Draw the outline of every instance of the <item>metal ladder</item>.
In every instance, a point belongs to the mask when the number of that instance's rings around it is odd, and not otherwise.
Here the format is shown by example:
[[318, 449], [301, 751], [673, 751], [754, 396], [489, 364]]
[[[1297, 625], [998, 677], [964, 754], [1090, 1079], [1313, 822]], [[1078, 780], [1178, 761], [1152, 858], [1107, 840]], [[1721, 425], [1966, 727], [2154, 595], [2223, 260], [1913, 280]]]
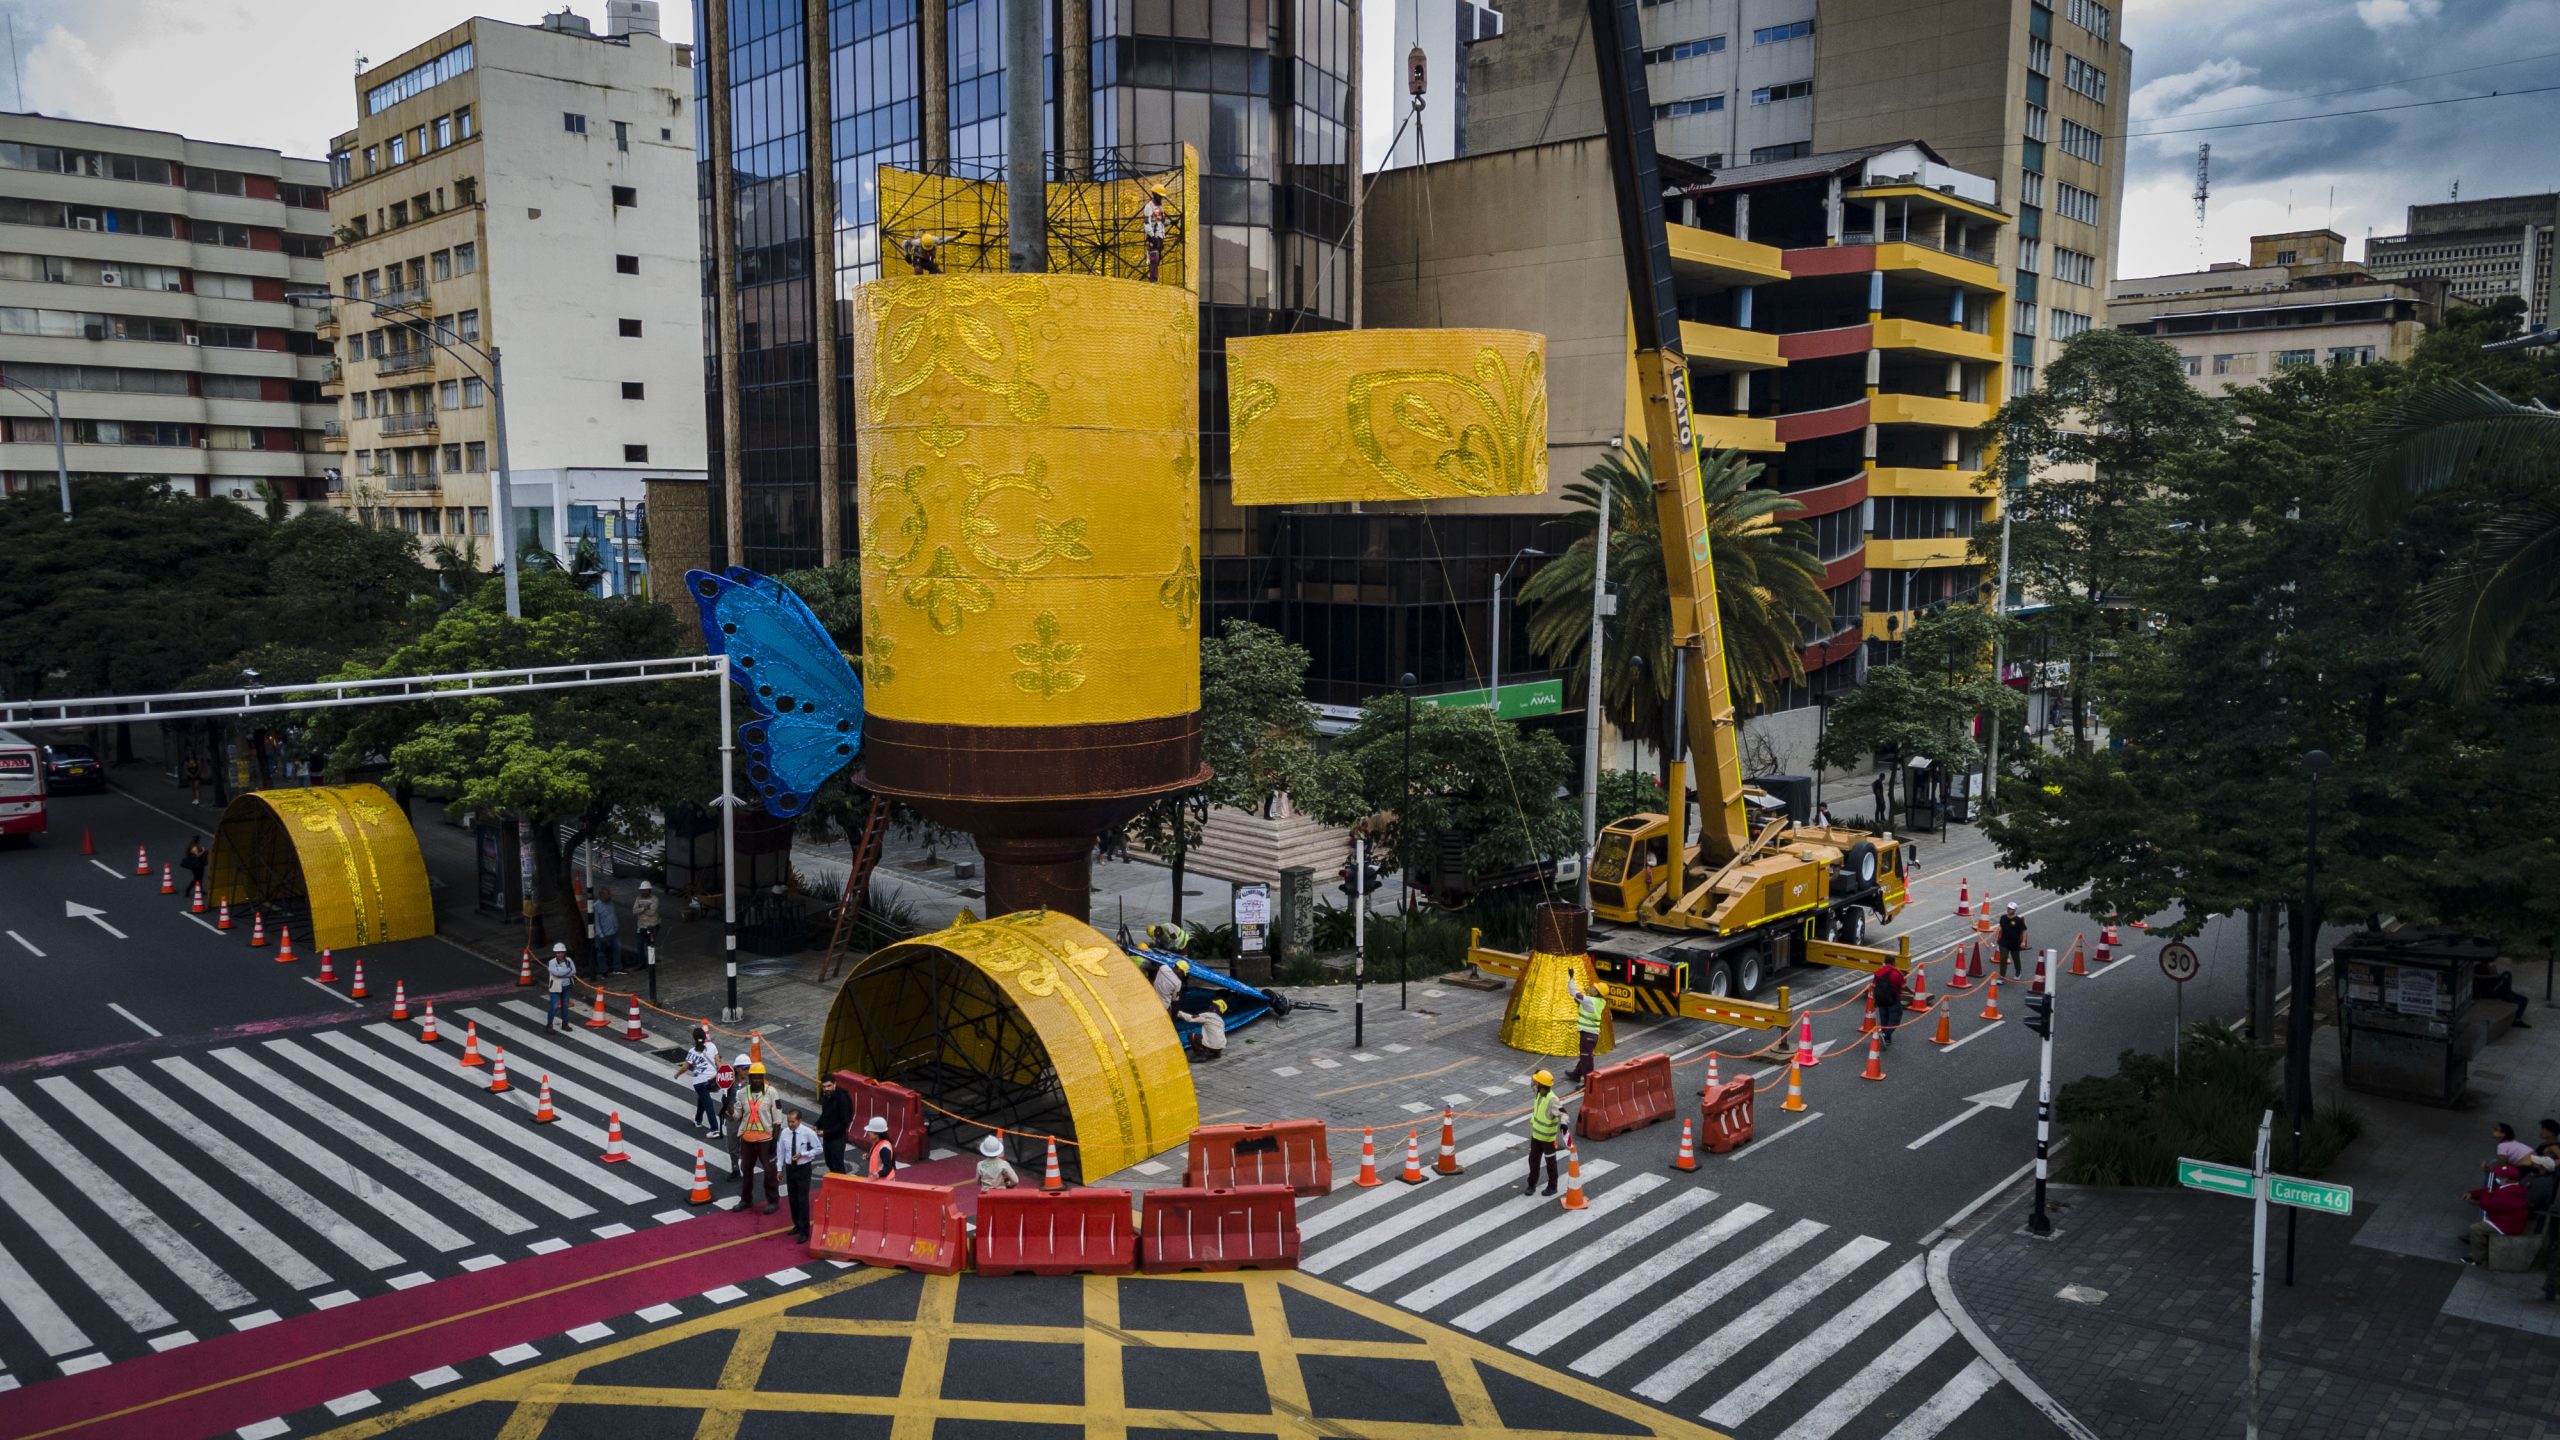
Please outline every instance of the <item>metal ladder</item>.
[[873, 794], [860, 835], [856, 840], [844, 891], [835, 912], [835, 921], [819, 977], [822, 982], [831, 978], [835, 972], [867, 894], [868, 883], [881, 858], [890, 811], [888, 798]]

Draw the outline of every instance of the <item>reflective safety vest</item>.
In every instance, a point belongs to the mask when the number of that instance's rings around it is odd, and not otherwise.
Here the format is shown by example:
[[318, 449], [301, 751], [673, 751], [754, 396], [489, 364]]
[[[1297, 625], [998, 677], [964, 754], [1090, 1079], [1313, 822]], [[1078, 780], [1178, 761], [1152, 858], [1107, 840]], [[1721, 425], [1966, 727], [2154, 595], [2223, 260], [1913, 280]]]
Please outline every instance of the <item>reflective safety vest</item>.
[[869, 1156], [869, 1174], [872, 1179], [890, 1179], [897, 1169], [893, 1145], [888, 1139], [880, 1139], [871, 1146]]
[[746, 1096], [744, 1114], [739, 1128], [742, 1140], [763, 1141], [771, 1139], [773, 1135], [773, 1099], [770, 1092], [759, 1092], [750, 1090]]
[[1578, 1003], [1578, 1027], [1581, 1032], [1596, 1034], [1601, 1030], [1606, 1008], [1606, 999], [1596, 990], [1584, 992]]
[[1536, 1141], [1552, 1145], [1560, 1136], [1560, 1122], [1553, 1092], [1547, 1091], [1537, 1095], [1533, 1101], [1529, 1123], [1530, 1137]]

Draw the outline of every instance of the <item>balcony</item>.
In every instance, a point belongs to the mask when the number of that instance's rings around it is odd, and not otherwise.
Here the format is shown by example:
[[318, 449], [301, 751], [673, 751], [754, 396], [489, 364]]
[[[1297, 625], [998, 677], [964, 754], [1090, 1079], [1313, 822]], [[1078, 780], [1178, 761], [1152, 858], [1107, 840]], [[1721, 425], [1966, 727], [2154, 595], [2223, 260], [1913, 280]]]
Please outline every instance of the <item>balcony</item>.
[[1870, 538], [1867, 543], [1867, 560], [1870, 569], [1905, 570], [1966, 564], [1971, 563], [1971, 538], [1967, 536], [1945, 536], [1938, 538], [1910, 539]]
[[387, 377], [430, 370], [434, 366], [435, 352], [431, 349], [418, 349], [407, 351], [392, 351], [375, 361], [377, 377]]
[[1987, 423], [1995, 408], [1989, 404], [1953, 398], [1884, 393], [1867, 401], [1873, 423], [1927, 425], [1961, 429], [1975, 429]]
[[1950, 325], [1925, 323], [1906, 319], [1880, 319], [1873, 324], [1874, 344], [1877, 349], [1915, 350], [1961, 360], [1992, 363], [2004, 358], [1999, 338], [1991, 333], [1978, 333]]
[[344, 386], [343, 365], [336, 360], [324, 361], [318, 380], [319, 387], [324, 393], [343, 390]]
[[[1988, 291], [2001, 288], [1992, 250], [1988, 245], [1961, 250], [1946, 250], [1924, 240], [1906, 239], [1888, 234], [1885, 239], [1873, 242], [1875, 269], [1883, 271], [1919, 271]], [[1844, 237], [1844, 246], [1863, 242]]]
[[381, 418], [381, 434], [386, 437], [432, 434], [438, 429], [438, 418], [435, 411], [426, 411], [395, 414]]
[[424, 315], [433, 313], [427, 289], [423, 285], [390, 290], [366, 298], [376, 304], [386, 307], [401, 309]]
[[1685, 320], [1680, 325], [1680, 342], [1684, 357], [1694, 366], [1715, 370], [1746, 370], [1784, 367], [1787, 362], [1780, 353], [1780, 336]]
[[380, 488], [388, 495], [423, 497], [441, 495], [441, 479], [434, 475], [383, 476]]
[[1727, 285], [1745, 285], [1781, 281], [1789, 278], [1782, 250], [1709, 230], [1671, 223], [1665, 227], [1675, 275], [1685, 280], [1700, 280]]
[[340, 335], [340, 323], [333, 308], [319, 314], [314, 323], [314, 335], [317, 340], [335, 341]]
[[324, 452], [343, 453], [348, 447], [343, 422], [335, 418], [322, 423], [320, 438], [320, 447]]
[[1693, 413], [1693, 426], [1705, 449], [1711, 453], [1725, 448], [1749, 452], [1775, 453], [1785, 449], [1778, 436], [1775, 420], [1765, 418], [1734, 415]]
[[1878, 466], [1869, 469], [1869, 495], [1876, 497], [1911, 498], [1962, 498], [1986, 500], [1990, 498], [1980, 486], [1984, 477], [1980, 470]]

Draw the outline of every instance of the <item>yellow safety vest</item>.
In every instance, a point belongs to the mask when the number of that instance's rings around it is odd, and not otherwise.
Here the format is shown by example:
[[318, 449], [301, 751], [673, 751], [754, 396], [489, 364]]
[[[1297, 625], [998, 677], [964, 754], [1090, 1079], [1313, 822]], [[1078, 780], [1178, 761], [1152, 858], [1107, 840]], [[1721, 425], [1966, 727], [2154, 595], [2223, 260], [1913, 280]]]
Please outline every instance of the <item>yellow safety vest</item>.
[[772, 1139], [772, 1100], [769, 1092], [761, 1094], [750, 1092], [740, 1128], [741, 1139], [752, 1141], [763, 1141]]
[[1560, 1128], [1553, 1091], [1537, 1094], [1530, 1113], [1529, 1129], [1532, 1140], [1552, 1144], [1559, 1138]]
[[1595, 990], [1584, 993], [1578, 1003], [1578, 1027], [1582, 1032], [1595, 1034], [1601, 1029], [1606, 1007], [1605, 998]]

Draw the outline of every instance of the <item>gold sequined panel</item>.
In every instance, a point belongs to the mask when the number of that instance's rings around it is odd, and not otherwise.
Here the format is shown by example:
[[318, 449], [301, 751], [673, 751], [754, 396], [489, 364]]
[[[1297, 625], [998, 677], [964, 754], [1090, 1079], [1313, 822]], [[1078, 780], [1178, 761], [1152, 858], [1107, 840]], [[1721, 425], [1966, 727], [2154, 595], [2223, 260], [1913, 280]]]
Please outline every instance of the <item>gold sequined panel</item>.
[[1547, 484], [1546, 338], [1528, 332], [1481, 330], [1366, 330], [1303, 335], [1236, 337], [1228, 342], [1230, 430], [1235, 502], [1253, 504], [1472, 498], [1543, 494]]
[[[1157, 201], [1164, 240], [1155, 284], [1199, 292], [1198, 238], [1191, 218], [1200, 214], [1197, 150], [1184, 144], [1179, 168], [1113, 180], [1052, 182], [1046, 190], [1051, 273], [1142, 278], [1147, 272], [1148, 202]], [[876, 170], [879, 197], [881, 274], [894, 278], [919, 274], [1001, 274], [1009, 270], [1007, 188], [1003, 182], [924, 173], [883, 165]]]
[[[1568, 956], [1532, 950], [1528, 964], [1509, 996], [1499, 1038], [1506, 1046], [1532, 1054], [1552, 1056], [1576, 1055], [1579, 1045], [1576, 1007], [1568, 981], [1577, 974], [1586, 993], [1594, 991], [1598, 978], [1587, 956]], [[1605, 1011], [1599, 1052], [1605, 1053], [1613, 1043], [1613, 1024]]]
[[1090, 276], [941, 274], [872, 281], [857, 293], [854, 337], [868, 709], [881, 716], [918, 722], [1013, 726], [1113, 723], [1185, 714], [1198, 709], [1198, 413], [1196, 300], [1184, 289]]
[[[1020, 1055], [1023, 1047], [1002, 1042], [1005, 1022], [984, 1012], [989, 987], [1033, 1031], [1068, 1100], [1084, 1177], [1097, 1179], [1184, 1142], [1199, 1115], [1188, 1062], [1164, 1007], [1135, 964], [1103, 935], [1069, 916], [1034, 910], [970, 922], [878, 950], [850, 970], [829, 1014], [820, 1049], [823, 1067], [895, 1079], [908, 1067], [953, 1068], [983, 1074], [999, 1055]], [[1036, 1071], [988, 1077], [1007, 1084], [1031, 1085]], [[964, 962], [968, 974], [954, 977], [933, 952]], [[954, 1014], [974, 1017], [965, 1025], [949, 1023]]]
[[312, 932], [299, 941], [338, 950], [433, 934], [433, 906], [415, 834], [397, 804], [376, 785], [274, 789], [237, 796], [227, 808], [217, 832], [208, 873], [208, 900], [308, 902]]

